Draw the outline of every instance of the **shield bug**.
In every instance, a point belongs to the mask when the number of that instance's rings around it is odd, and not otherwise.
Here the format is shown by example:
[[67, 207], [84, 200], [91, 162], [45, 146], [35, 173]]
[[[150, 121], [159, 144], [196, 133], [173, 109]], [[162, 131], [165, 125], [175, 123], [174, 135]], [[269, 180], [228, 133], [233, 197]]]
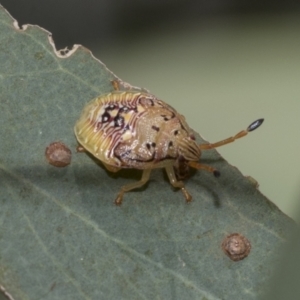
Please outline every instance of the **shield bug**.
[[108, 171], [116, 172], [124, 168], [143, 169], [142, 177], [139, 181], [122, 186], [114, 204], [121, 205], [124, 193], [142, 186], [148, 181], [153, 168], [165, 168], [167, 175], [172, 186], [176, 188], [180, 188], [187, 202], [193, 199], [180, 179], [184, 176], [188, 168], [203, 169], [212, 173], [217, 177], [221, 174], [213, 167], [199, 163], [201, 151], [216, 148], [232, 142], [246, 135], [257, 128], [262, 124], [263, 119], [259, 119], [249, 125], [247, 129], [240, 132], [234, 136], [218, 142], [198, 145], [192, 131], [186, 122], [184, 117], [172, 107], [155, 96], [147, 92], [130, 90], [120, 91], [118, 81], [112, 81], [115, 91], [100, 96], [94, 99], [85, 106], [79, 119], [74, 128], [76, 137], [80, 145], [102, 162]]

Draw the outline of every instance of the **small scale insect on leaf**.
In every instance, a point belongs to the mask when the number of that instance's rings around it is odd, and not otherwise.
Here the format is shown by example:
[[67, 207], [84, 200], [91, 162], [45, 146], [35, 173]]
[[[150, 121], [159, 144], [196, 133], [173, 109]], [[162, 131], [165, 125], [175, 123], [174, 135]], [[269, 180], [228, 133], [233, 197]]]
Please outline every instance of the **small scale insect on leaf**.
[[130, 90], [120, 91], [118, 81], [113, 81], [114, 92], [98, 96], [85, 106], [79, 119], [75, 125], [74, 131], [79, 144], [103, 163], [108, 171], [116, 172], [124, 168], [143, 169], [142, 177], [140, 181], [128, 184], [122, 187], [115, 200], [115, 205], [121, 205], [124, 193], [142, 186], [148, 181], [152, 169], [159, 168], [165, 168], [167, 175], [172, 186], [181, 190], [187, 202], [191, 202], [192, 198], [181, 180], [189, 167], [209, 171], [219, 178], [220, 172], [213, 167], [199, 163], [202, 150], [213, 149], [225, 145], [245, 136], [250, 132], [256, 129], [263, 123], [264, 119], [259, 119], [250, 124], [246, 130], [242, 130], [234, 136], [215, 143], [197, 144], [193, 132], [186, 122], [184, 117], [169, 105], [148, 92]]

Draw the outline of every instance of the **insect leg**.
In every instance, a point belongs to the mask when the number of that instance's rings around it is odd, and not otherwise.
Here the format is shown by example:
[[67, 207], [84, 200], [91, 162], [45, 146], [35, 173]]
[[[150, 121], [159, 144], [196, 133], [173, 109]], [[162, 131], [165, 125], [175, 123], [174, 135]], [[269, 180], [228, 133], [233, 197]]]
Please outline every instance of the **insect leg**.
[[152, 169], [145, 169], [143, 172], [142, 177], [140, 181], [128, 184], [122, 187], [121, 186], [121, 190], [117, 196], [115, 203], [117, 205], [121, 205], [122, 203], [124, 193], [129, 191], [143, 186], [149, 179]]
[[166, 167], [165, 167], [167, 175], [172, 186], [177, 187], [175, 188], [180, 188], [183, 193], [186, 200], [186, 202], [190, 202], [192, 199], [192, 197], [186, 189], [183, 182], [176, 179], [176, 175], [175, 175], [173, 166], [171, 165]]
[[114, 90], [118, 91], [119, 89], [120, 91], [120, 84], [118, 80], [112, 80], [111, 82], [113, 86]]
[[214, 174], [215, 177], [219, 177], [220, 176], [220, 172], [216, 169], [210, 166], [201, 164], [198, 162], [193, 161], [189, 161], [188, 164], [190, 167], [200, 170], [198, 169], [203, 169]]
[[250, 132], [256, 129], [263, 123], [264, 119], [258, 119], [250, 124], [247, 129], [240, 132], [235, 135], [236, 136], [230, 137], [228, 138], [215, 143], [213, 143], [203, 144], [199, 145], [200, 150], [212, 149], [215, 148], [234, 142], [235, 140], [245, 136]]

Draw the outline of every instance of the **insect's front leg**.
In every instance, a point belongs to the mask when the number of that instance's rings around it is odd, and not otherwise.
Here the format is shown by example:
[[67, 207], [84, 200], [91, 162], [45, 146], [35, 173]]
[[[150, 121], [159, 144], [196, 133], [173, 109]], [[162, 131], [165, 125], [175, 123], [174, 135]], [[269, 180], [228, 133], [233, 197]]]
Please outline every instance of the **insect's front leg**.
[[167, 175], [173, 187], [180, 188], [183, 193], [187, 203], [192, 201], [192, 197], [186, 189], [183, 182], [176, 179], [176, 176], [174, 170], [173, 165], [170, 165], [165, 167]]

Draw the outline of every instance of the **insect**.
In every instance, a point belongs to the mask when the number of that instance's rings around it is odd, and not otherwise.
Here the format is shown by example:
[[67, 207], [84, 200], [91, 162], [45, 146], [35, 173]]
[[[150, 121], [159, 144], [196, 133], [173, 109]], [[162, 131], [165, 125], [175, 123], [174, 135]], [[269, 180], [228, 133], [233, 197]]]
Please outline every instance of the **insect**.
[[112, 81], [115, 91], [100, 96], [94, 99], [85, 106], [79, 119], [76, 124], [74, 129], [77, 140], [82, 147], [100, 160], [108, 171], [116, 172], [124, 168], [143, 169], [141, 180], [122, 186], [115, 200], [115, 205], [121, 205], [124, 193], [143, 186], [148, 180], [153, 168], [165, 168], [167, 175], [172, 186], [181, 190], [188, 203], [193, 199], [180, 179], [184, 177], [188, 168], [203, 169], [213, 173], [216, 177], [220, 176], [219, 171], [212, 167], [200, 163], [201, 151], [216, 148], [232, 142], [246, 135], [257, 128], [262, 124], [263, 119], [259, 119], [249, 125], [247, 129], [240, 132], [234, 136], [215, 143], [197, 144], [193, 132], [186, 122], [184, 117], [172, 107], [148, 92], [129, 90], [119, 91], [119, 81]]

